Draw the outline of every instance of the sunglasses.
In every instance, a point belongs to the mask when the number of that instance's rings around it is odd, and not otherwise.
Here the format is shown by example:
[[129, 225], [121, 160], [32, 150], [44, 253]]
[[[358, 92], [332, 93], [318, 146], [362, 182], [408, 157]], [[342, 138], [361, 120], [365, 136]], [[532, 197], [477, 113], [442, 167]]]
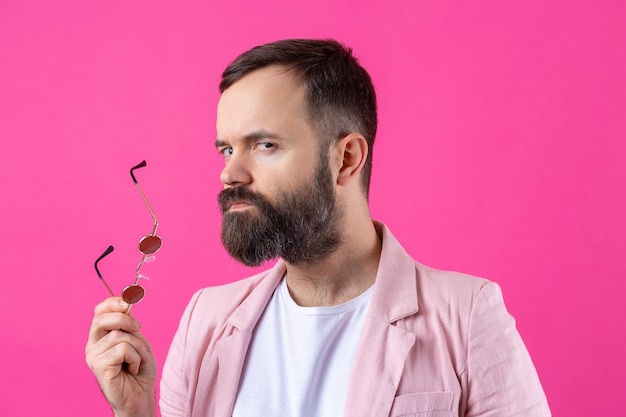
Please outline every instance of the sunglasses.
[[[122, 292], [122, 299], [130, 305], [135, 304], [142, 300], [145, 296], [145, 290], [143, 286], [139, 285], [139, 279], [147, 280], [149, 278], [139, 272], [144, 263], [150, 262], [154, 260], [154, 254], [162, 247], [162, 239], [157, 235], [158, 221], [154, 212], [139, 184], [134, 174], [135, 170], [146, 166], [146, 160], [142, 162], [130, 169], [130, 174], [143, 200], [148, 208], [153, 219], [153, 229], [151, 233], [145, 236], [139, 241], [138, 248], [143, 257], [135, 270], [135, 279], [133, 284], [127, 286]], [[95, 268], [98, 276], [107, 289], [111, 296], [115, 296], [112, 290], [102, 276], [98, 268], [98, 263], [115, 249], [110, 245], [99, 258], [95, 262]]]

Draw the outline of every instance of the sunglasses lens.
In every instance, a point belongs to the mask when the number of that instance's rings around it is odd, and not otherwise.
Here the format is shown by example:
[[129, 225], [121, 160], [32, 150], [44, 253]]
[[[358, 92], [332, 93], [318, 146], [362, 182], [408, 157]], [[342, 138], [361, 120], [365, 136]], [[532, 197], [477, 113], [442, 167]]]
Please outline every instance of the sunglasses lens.
[[144, 254], [148, 255], [156, 253], [161, 247], [161, 238], [157, 236], [149, 235], [141, 239], [139, 243], [139, 251]]
[[130, 304], [134, 304], [137, 303], [143, 299], [145, 295], [145, 291], [144, 288], [138, 285], [130, 285], [123, 290], [122, 296], [123, 300]]

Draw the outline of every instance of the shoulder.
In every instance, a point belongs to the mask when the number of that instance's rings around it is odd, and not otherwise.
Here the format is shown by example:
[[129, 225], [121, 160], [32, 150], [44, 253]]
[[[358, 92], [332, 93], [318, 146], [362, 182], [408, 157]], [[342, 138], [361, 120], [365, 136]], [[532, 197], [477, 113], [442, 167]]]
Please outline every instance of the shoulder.
[[224, 285], [204, 288], [196, 292], [189, 303], [181, 320], [181, 327], [188, 329], [188, 333], [209, 334], [219, 328], [223, 329], [227, 326], [233, 326], [240, 330], [252, 331], [254, 325], [284, 274], [285, 270], [284, 262], [280, 261], [270, 269], [244, 279]]
[[486, 279], [459, 272], [436, 269], [418, 262], [409, 254], [405, 250], [384, 224], [377, 223], [383, 243], [378, 278], [380, 295], [377, 299], [383, 312], [381, 316], [391, 319], [398, 317], [411, 317], [416, 311], [419, 318], [428, 315], [440, 316], [440, 322], [450, 322], [441, 319], [447, 317], [457, 323], [466, 321], [480, 299], [483, 292], [490, 292], [493, 287], [499, 293], [498, 285]]
[[449, 300], [470, 300], [477, 296], [486, 287], [492, 285], [497, 285], [488, 279], [454, 271], [440, 270], [415, 262], [417, 290], [421, 294], [437, 301]]
[[435, 269], [416, 262], [416, 287], [420, 312], [425, 313], [429, 311], [439, 314], [453, 314], [468, 319], [472, 316], [477, 306], [484, 305], [504, 304], [501, 291], [498, 284], [487, 279], [453, 271], [447, 271]]

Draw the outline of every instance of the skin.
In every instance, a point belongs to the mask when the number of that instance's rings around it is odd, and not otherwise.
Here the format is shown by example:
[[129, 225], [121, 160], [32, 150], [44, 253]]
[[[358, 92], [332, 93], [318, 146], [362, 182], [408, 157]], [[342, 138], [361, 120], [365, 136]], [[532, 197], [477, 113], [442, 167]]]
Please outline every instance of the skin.
[[[281, 191], [290, 190], [308, 182], [315, 171], [320, 143], [315, 130], [308, 120], [302, 82], [291, 73], [278, 66], [272, 66], [247, 74], [223, 93], [218, 104], [216, 149], [224, 156], [225, 165], [220, 177], [225, 187], [245, 186], [263, 195], [271, 202], [275, 201]], [[351, 133], [331, 144], [328, 155], [333, 184], [339, 206], [345, 213], [339, 226], [342, 234], [342, 245], [329, 257], [303, 265], [287, 265], [287, 284], [294, 301], [303, 306], [327, 306], [343, 303], [361, 294], [374, 283], [382, 246], [370, 215], [366, 197], [361, 187], [360, 174], [369, 150], [367, 143], [360, 133]], [[86, 361], [96, 377], [105, 396], [118, 417], [155, 415], [154, 391], [156, 376], [155, 360], [149, 343], [140, 332], [140, 323], [130, 315], [125, 314], [129, 307], [117, 297], [110, 297], [96, 307], [86, 349]], [[228, 210], [257, 210], [243, 200], [232, 204]]]

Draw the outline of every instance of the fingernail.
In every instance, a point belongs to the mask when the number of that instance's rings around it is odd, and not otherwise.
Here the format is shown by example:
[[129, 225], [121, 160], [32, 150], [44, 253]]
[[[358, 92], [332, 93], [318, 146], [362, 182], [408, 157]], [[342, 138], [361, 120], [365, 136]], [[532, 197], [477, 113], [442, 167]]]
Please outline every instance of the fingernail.
[[120, 306], [120, 307], [124, 308], [128, 308], [129, 306], [129, 304], [125, 301], [122, 299], [121, 298], [119, 302]]
[[141, 328], [141, 324], [138, 320], [134, 319], [132, 321], [132, 327], [135, 329], [139, 329]]

